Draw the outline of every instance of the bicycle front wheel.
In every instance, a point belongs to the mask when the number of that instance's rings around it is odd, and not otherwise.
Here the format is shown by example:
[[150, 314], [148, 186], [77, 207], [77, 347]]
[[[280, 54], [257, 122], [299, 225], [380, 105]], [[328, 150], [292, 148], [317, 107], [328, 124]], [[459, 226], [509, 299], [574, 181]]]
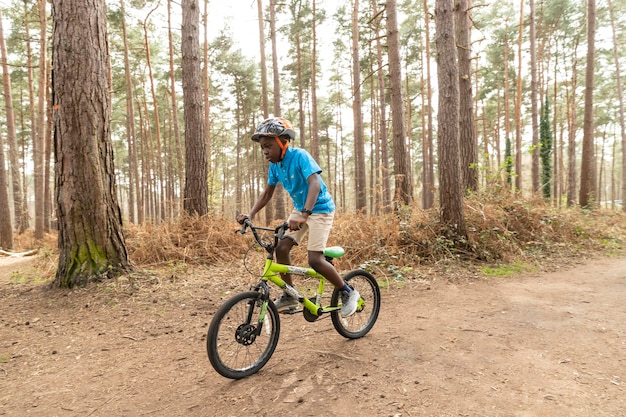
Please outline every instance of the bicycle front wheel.
[[[357, 311], [352, 315], [348, 317], [342, 317], [340, 310], [331, 312], [331, 317], [334, 327], [338, 333], [347, 338], [352, 339], [356, 339], [364, 336], [369, 332], [376, 322], [380, 309], [381, 298], [380, 294], [380, 290], [376, 280], [371, 274], [363, 270], [354, 270], [346, 274], [343, 278], [345, 282], [360, 293], [361, 298], [358, 304]], [[340, 290], [335, 288], [331, 297], [331, 306], [338, 306], [340, 301]]]
[[278, 312], [273, 302], [269, 301], [264, 319], [260, 322], [260, 315], [262, 310], [263, 298], [259, 292], [251, 291], [238, 294], [226, 301], [216, 312], [209, 327], [207, 337], [207, 350], [209, 359], [214, 369], [222, 376], [233, 379], [240, 379], [258, 372], [269, 360], [278, 344], [280, 325]]

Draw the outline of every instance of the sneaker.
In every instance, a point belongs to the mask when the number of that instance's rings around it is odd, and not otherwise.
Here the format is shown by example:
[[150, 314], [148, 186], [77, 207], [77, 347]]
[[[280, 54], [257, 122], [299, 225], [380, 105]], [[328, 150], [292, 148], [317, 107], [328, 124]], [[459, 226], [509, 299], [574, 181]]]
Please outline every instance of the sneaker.
[[360, 298], [359, 292], [353, 289], [353, 290], [349, 292], [343, 291], [341, 295], [342, 301], [341, 313], [342, 317], [347, 317], [353, 315], [356, 311], [358, 302]]
[[287, 294], [283, 294], [275, 300], [274, 299], [274, 303], [277, 308], [278, 312], [282, 312], [288, 310], [295, 309], [298, 305], [298, 301], [292, 297]]

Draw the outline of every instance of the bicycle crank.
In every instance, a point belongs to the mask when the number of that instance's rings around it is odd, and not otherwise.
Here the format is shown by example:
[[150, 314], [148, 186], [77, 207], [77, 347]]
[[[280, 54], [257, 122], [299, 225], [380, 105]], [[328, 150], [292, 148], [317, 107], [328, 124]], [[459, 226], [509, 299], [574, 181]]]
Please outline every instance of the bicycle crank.
[[[313, 322], [317, 320], [320, 316], [312, 313], [306, 308], [303, 308], [303, 315], [306, 321], [311, 322]], [[313, 297], [309, 299], [311, 302], [316, 303], [316, 297]]]

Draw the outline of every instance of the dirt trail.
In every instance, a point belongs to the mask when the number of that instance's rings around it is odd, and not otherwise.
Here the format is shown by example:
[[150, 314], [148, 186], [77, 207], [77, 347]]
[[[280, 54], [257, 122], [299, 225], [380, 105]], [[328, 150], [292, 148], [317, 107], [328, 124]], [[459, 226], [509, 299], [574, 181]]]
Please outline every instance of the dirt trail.
[[481, 280], [455, 285], [436, 279], [429, 283], [412, 283], [402, 290], [383, 290], [383, 304], [378, 322], [367, 338], [346, 341], [333, 330], [330, 319], [308, 324], [301, 316], [282, 316], [282, 336], [275, 355], [260, 373], [239, 382], [219, 377], [210, 366], [205, 352], [205, 333], [212, 313], [222, 301], [214, 294], [219, 270], [197, 270], [131, 291], [103, 285], [96, 289], [53, 292], [27, 278], [32, 259], [0, 259], [0, 415], [5, 416], [347, 416], [626, 416], [626, 259], [601, 259], [578, 264], [560, 272]]

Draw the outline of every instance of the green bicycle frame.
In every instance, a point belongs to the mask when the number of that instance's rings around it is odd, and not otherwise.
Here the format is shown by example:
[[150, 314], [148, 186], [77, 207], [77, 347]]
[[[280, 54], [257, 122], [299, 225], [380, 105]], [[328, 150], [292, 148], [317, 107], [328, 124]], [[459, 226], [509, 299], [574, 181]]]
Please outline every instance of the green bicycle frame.
[[[270, 259], [266, 259], [262, 281], [270, 281], [298, 300], [308, 311], [314, 315], [319, 316], [324, 313], [326, 313], [340, 309], [340, 307], [323, 307], [319, 305], [321, 295], [323, 292], [326, 278], [312, 268], [307, 268], [288, 265], [277, 263]], [[289, 274], [312, 277], [319, 280], [316, 303], [305, 297], [293, 287], [288, 284], [281, 278], [280, 274]]]

